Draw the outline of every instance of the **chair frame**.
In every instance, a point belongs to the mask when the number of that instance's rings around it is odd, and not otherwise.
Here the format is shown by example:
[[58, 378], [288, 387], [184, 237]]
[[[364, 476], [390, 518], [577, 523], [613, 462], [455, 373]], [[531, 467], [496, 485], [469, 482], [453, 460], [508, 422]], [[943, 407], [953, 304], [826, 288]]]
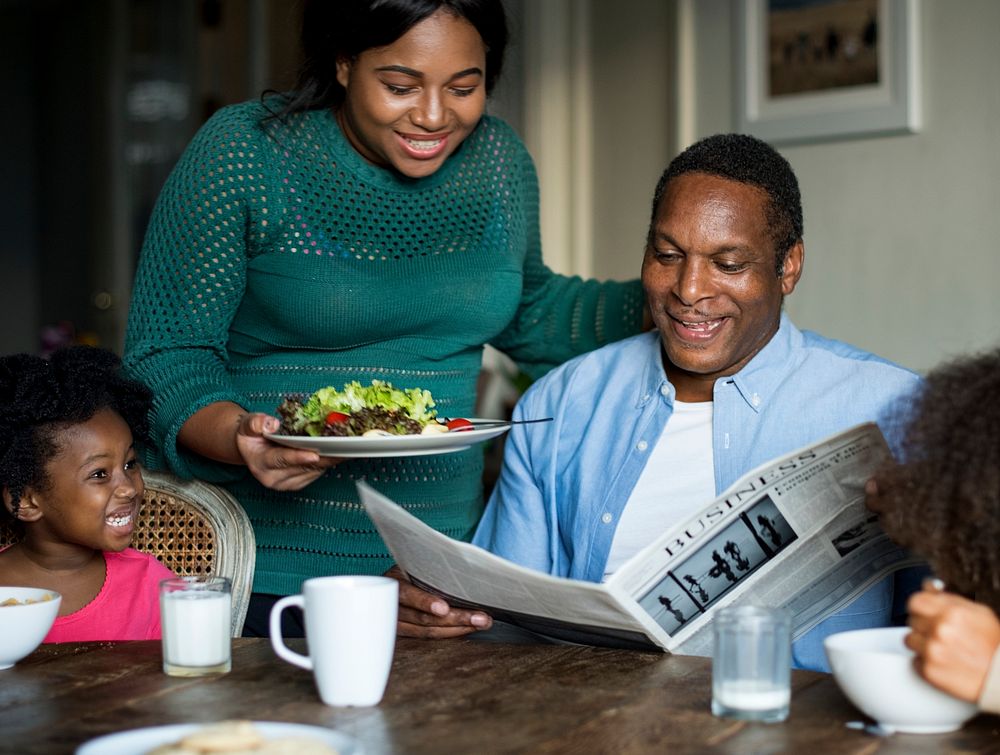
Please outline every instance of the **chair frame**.
[[243, 508], [233, 496], [224, 489], [195, 480], [185, 480], [169, 473], [144, 469], [143, 473], [146, 489], [144, 499], [148, 501], [157, 492], [177, 499], [194, 508], [207, 519], [215, 532], [214, 574], [229, 578], [232, 583], [232, 636], [237, 637], [241, 635], [249, 604], [252, 587], [256, 550], [255, 540], [251, 523]]

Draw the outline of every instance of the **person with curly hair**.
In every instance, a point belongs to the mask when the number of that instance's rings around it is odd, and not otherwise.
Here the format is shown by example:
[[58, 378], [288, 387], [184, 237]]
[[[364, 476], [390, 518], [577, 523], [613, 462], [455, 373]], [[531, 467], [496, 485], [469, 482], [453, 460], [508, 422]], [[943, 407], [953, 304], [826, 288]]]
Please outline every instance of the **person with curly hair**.
[[24, 538], [0, 552], [0, 583], [54, 590], [62, 596], [59, 614], [44, 642], [160, 639], [161, 633], [158, 599], [158, 581], [175, 576], [152, 556], [128, 548], [145, 489], [134, 443], [147, 441], [151, 392], [144, 386], [121, 375], [119, 358], [107, 350], [77, 345], [56, 351], [49, 360], [23, 353], [0, 358], [0, 479], [5, 513], [19, 523]]
[[1000, 713], [1000, 621], [996, 612], [1000, 607], [1000, 406], [987, 398], [1000, 394], [1000, 350], [955, 360], [932, 371], [910, 412], [901, 421], [904, 427], [902, 462], [883, 468], [867, 486], [869, 508], [879, 512], [883, 527], [892, 539], [926, 558], [938, 577], [908, 599], [910, 632], [905, 642], [917, 655], [917, 670], [932, 684], [957, 697], [978, 703], [982, 709]]

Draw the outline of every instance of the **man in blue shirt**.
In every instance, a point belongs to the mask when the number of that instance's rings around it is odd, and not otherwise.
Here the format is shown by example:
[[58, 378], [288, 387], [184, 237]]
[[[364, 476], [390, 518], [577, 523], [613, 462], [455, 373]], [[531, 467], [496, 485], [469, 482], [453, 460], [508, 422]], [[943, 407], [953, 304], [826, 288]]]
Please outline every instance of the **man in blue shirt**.
[[[863, 421], [885, 422], [895, 400], [910, 394], [920, 383], [916, 374], [843, 343], [798, 330], [782, 312], [783, 298], [793, 292], [803, 269], [802, 212], [797, 181], [788, 162], [764, 142], [745, 135], [717, 135], [693, 145], [670, 164], [657, 185], [642, 270], [643, 288], [657, 330], [607, 346], [564, 364], [531, 387], [515, 410], [515, 418], [553, 417], [551, 424], [514, 426], [506, 443], [503, 471], [472, 542], [514, 562], [559, 576], [601, 581], [665, 529], [689, 517], [753, 467]], [[892, 581], [888, 578], [796, 641], [793, 650], [798, 667], [826, 669], [821, 639], [834, 631], [888, 624], [892, 606]], [[405, 584], [401, 588], [400, 633], [415, 636], [450, 637], [490, 626], [486, 614], [451, 609], [444, 601]]]

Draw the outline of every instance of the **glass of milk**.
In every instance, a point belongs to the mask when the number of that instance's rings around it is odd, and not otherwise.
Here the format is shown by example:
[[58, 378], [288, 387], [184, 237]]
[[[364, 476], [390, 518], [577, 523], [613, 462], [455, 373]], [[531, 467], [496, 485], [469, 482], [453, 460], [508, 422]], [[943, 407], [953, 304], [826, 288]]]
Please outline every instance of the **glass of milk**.
[[231, 668], [231, 584], [227, 578], [208, 575], [195, 575], [163, 580], [160, 584], [160, 606], [164, 673], [173, 676], [198, 676], [228, 672]]
[[767, 722], [779, 722], [787, 719], [790, 700], [790, 670], [791, 666], [790, 613], [783, 609], [749, 606], [723, 608], [714, 619], [714, 647], [712, 673], [712, 711], [714, 715]]

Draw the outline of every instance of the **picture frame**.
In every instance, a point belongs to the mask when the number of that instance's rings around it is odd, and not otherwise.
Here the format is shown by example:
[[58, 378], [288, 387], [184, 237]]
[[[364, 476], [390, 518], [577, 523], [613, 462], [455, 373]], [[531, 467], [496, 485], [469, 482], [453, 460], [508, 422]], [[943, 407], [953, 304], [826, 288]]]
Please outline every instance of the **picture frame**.
[[[772, 143], [791, 143], [917, 132], [920, 127], [919, 23], [917, 0], [740, 0], [737, 13], [737, 129]], [[859, 19], [861, 11], [867, 14], [869, 20]]]

